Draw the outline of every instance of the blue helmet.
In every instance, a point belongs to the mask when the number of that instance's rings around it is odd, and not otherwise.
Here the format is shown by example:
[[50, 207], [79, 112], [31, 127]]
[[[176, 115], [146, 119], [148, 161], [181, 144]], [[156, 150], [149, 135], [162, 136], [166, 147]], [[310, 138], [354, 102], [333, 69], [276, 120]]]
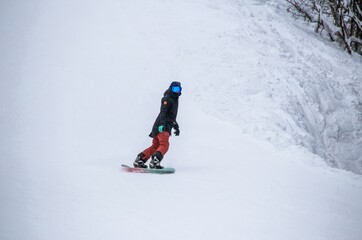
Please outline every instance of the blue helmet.
[[177, 94], [180, 95], [181, 95], [182, 89], [181, 84], [182, 83], [178, 82], [175, 81], [171, 83], [170, 88], [172, 92]]

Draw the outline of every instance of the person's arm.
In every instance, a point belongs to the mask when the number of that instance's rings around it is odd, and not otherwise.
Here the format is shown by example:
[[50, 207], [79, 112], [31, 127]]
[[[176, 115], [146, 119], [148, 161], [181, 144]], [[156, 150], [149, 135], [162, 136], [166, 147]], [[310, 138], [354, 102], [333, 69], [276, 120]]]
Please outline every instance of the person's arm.
[[172, 104], [172, 102], [167, 98], [162, 98], [162, 100], [160, 112], [160, 116], [159, 131], [160, 132], [164, 131], [164, 130], [166, 123], [166, 119], [167, 113]]
[[175, 136], [179, 136], [180, 132], [178, 123], [175, 121], [174, 120], [173, 127], [175, 131], [175, 133], [174, 131]]

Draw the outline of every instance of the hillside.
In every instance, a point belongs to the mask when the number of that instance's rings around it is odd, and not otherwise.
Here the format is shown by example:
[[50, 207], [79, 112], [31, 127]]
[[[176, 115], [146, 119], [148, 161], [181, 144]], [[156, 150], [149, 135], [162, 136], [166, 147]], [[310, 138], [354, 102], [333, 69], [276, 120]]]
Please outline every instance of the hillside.
[[[248, 239], [359, 240], [362, 233], [360, 226], [362, 215], [362, 180], [361, 167], [361, 87], [357, 80], [362, 75], [361, 60], [348, 54], [314, 34], [308, 26], [294, 21], [285, 11], [283, 1], [186, 0], [78, 1], [55, 1], [33, 0], [0, 2], [0, 29], [1, 43], [0, 78], [0, 157], [0, 239], [9, 240], [88, 239]], [[182, 135], [171, 138], [171, 148], [164, 161], [164, 165], [176, 168], [176, 173], [168, 176], [133, 174], [120, 172], [120, 163], [131, 163], [138, 152], [150, 144], [149, 132], [159, 109], [160, 98], [171, 81], [181, 81], [183, 86], [178, 119]]]

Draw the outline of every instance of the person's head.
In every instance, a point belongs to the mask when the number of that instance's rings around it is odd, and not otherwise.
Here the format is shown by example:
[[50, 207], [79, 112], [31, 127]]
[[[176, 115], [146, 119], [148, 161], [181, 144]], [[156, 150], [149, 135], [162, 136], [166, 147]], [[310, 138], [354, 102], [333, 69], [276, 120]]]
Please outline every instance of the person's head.
[[177, 95], [180, 96], [182, 91], [181, 83], [179, 82], [173, 81], [175, 82], [172, 82], [170, 86], [170, 90]]

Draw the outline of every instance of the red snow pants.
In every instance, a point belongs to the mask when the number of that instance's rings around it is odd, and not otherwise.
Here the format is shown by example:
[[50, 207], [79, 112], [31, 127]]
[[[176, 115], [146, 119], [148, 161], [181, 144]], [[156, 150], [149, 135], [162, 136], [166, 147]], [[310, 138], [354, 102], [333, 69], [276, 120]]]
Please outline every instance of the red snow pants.
[[143, 151], [144, 156], [145, 154], [144, 160], [148, 160], [156, 151], [159, 151], [162, 155], [163, 156], [165, 155], [169, 148], [169, 139], [170, 135], [169, 132], [165, 131], [164, 132], [158, 133], [158, 135], [157, 136], [153, 138], [151, 146]]

